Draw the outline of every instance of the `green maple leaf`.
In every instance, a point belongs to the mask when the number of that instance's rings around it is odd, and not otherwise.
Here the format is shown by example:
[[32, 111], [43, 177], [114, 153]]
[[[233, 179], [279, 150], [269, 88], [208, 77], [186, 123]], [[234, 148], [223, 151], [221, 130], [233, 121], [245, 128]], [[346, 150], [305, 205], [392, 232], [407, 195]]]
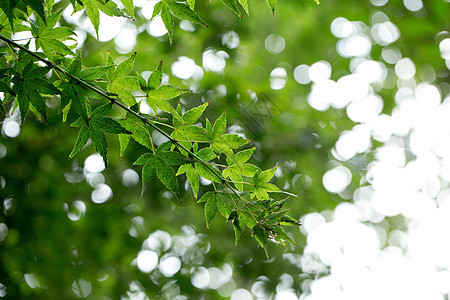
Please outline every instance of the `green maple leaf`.
[[[201, 167], [196, 167], [203, 164], [197, 162], [193, 162], [189, 164], [184, 164], [180, 166], [177, 172], [176, 176], [186, 173], [186, 176], [190, 184], [194, 194], [194, 196], [196, 199], [198, 194], [199, 188], [199, 174], [202, 174], [208, 178], [213, 176], [217, 182], [217, 175], [214, 174], [205, 167], [201, 168], [200, 172], [197, 170]], [[212, 150], [210, 147], [206, 147], [197, 152], [197, 145], [195, 142], [194, 150], [194, 154], [198, 157], [205, 162], [211, 161], [216, 158], [216, 154]]]
[[133, 19], [135, 18], [134, 9], [133, 0], [121, 0], [122, 3], [126, 9], [130, 14]]
[[[95, 30], [98, 38], [99, 23], [100, 21], [100, 10], [104, 13], [109, 16], [125, 16], [113, 1], [95, 0], [83, 0], [82, 2], [86, 8], [87, 14], [93, 25]], [[126, 6], [127, 10], [129, 8]]]
[[11, 28], [14, 32], [15, 26], [15, 21], [14, 9], [17, 8], [27, 14], [27, 6], [31, 7], [42, 20], [45, 20], [45, 14], [44, 10], [43, 1], [37, 0], [2, 0], [0, 3], [0, 7], [8, 18], [10, 23]]
[[190, 9], [194, 11], [195, 5], [195, 0], [187, 0], [188, 6], [189, 4]]
[[[181, 108], [180, 105], [177, 109], [180, 113], [176, 112], [177, 116], [172, 119], [172, 122], [174, 126], [174, 130], [171, 134], [172, 139], [173, 138], [180, 144], [185, 148], [190, 150], [192, 147], [192, 143], [199, 142], [207, 142], [209, 141], [204, 128], [192, 124], [196, 123], [206, 108], [210, 104], [208, 102], [193, 108], [187, 111], [183, 114], [181, 114]], [[181, 152], [187, 155], [184, 150], [180, 149]]]
[[28, 64], [23, 68], [22, 74], [16, 74], [11, 81], [14, 85], [11, 90], [16, 95], [21, 116], [21, 123], [23, 124], [31, 104], [34, 108], [43, 118], [47, 124], [46, 105], [42, 97], [42, 94], [52, 95], [61, 93], [45, 76], [49, 71], [49, 69], [44, 67], [38, 67], [30, 60]]
[[121, 134], [123, 133], [132, 134], [116, 121], [106, 116], [113, 104], [109, 103], [100, 106], [94, 110], [87, 124], [83, 120], [81, 116], [78, 120], [71, 124], [72, 127], [81, 127], [74, 147], [69, 156], [71, 158], [75, 156], [86, 144], [90, 137], [95, 149], [103, 158], [106, 168], [108, 167], [107, 154], [107, 141], [104, 132], [116, 134]]
[[277, 0], [266, 0], [268, 5], [270, 8], [273, 15], [274, 15], [276, 6], [277, 4]]
[[[149, 149], [153, 149], [151, 134], [149, 126], [141, 119], [132, 114], [128, 112], [125, 119], [117, 120], [121, 125], [132, 133], [131, 135], [127, 134], [119, 134], [118, 138], [120, 143], [120, 157], [122, 157], [128, 145], [131, 138], [140, 144], [144, 146]], [[148, 115], [142, 115], [149, 120], [157, 121], [162, 122], [168, 119], [160, 118]], [[135, 105], [137, 106], [132, 107], [133, 110], [137, 110], [139, 105]]]
[[234, 211], [229, 215], [228, 220], [233, 222], [233, 227], [235, 234], [235, 245], [237, 245], [240, 237], [244, 229], [244, 225], [245, 225], [241, 218], [240, 218], [238, 213], [235, 211]]
[[167, 112], [171, 114], [181, 122], [184, 122], [179, 114], [167, 101], [187, 92], [192, 92], [186, 89], [176, 87], [169, 85], [163, 85], [161, 86], [163, 70], [163, 62], [161, 61], [159, 65], [154, 70], [146, 82], [140, 75], [139, 77], [139, 81], [141, 89], [147, 94], [146, 100], [147, 104], [151, 107], [156, 115], [157, 113], [157, 109]]
[[73, 53], [68, 46], [63, 43], [63, 41], [76, 41], [72, 36], [76, 35], [73, 30], [67, 27], [63, 27], [61, 26], [55, 27], [62, 13], [63, 9], [62, 9], [47, 17], [45, 24], [41, 18], [37, 18], [35, 26], [32, 22], [31, 25], [31, 31], [35, 39], [37, 49], [41, 48], [45, 55], [50, 59], [52, 59], [55, 53], [65, 56], [66, 55], [73, 55]]
[[[5, 13], [4, 13], [0, 15], [0, 31], [6, 36], [5, 32], [9, 33], [13, 33], [12, 32], [16, 33], [18, 32], [29, 31], [30, 29], [29, 27], [23, 24], [24, 20], [21, 18], [17, 17], [13, 19], [13, 28], [11, 25], [9, 17], [11, 17]], [[1, 6], [0, 4], [0, 8], [1, 10]]]
[[115, 67], [113, 60], [108, 51], [107, 60], [107, 75], [110, 81], [107, 86], [107, 91], [117, 95], [120, 99], [126, 103], [127, 105], [132, 106], [136, 104], [136, 100], [131, 92], [134, 91], [140, 90], [140, 87], [138, 79], [136, 76], [127, 76], [133, 68], [136, 53], [134, 53], [127, 59], [123, 61]]
[[176, 176], [186, 173], [186, 175], [188, 182], [189, 182], [193, 192], [195, 199], [197, 199], [197, 197], [199, 189], [199, 176], [197, 172], [192, 164], [185, 164], [180, 166], [176, 174]]
[[89, 122], [89, 115], [88, 111], [90, 110], [89, 102], [86, 98], [83, 90], [79, 84], [75, 82], [62, 82], [58, 87], [62, 89], [61, 94], [61, 100], [60, 111], [64, 112], [63, 120], [64, 118], [64, 121], [71, 106], [74, 107], [78, 115], [80, 115], [84, 120], [87, 125]]
[[228, 167], [223, 170], [222, 174], [225, 178], [229, 178], [233, 181], [235, 185], [238, 190], [243, 191], [243, 176], [250, 177], [254, 176], [258, 168], [252, 164], [246, 163], [256, 149], [254, 146], [253, 148], [247, 149], [231, 155], [226, 158], [227, 163]]
[[252, 234], [255, 238], [259, 244], [263, 249], [265, 253], [266, 257], [268, 257], [268, 251], [267, 246], [269, 238], [269, 231], [262, 227], [261, 225], [257, 224], [252, 229]]
[[174, 16], [182, 20], [184, 20], [201, 25], [201, 26], [208, 27], [207, 23], [200, 18], [193, 9], [194, 5], [194, 1], [190, 0], [188, 5], [182, 2], [178, 2], [173, 0], [163, 0], [155, 5], [154, 11], [152, 17], [153, 18], [159, 14], [161, 14], [161, 18], [168, 32], [169, 40], [171, 46], [173, 41], [174, 23]]
[[[132, 135], [120, 135], [119, 137], [121, 144], [121, 157], [122, 157], [131, 136], [135, 141], [149, 149], [153, 148], [152, 147], [152, 140], [150, 131], [146, 124], [140, 119], [129, 113], [127, 113], [126, 119], [118, 120], [121, 125], [132, 133]], [[124, 137], [128, 137], [128, 140], [123, 140]], [[123, 151], [122, 149], [123, 146]]]
[[204, 212], [205, 214], [207, 228], [209, 228], [212, 221], [216, 215], [218, 210], [226, 219], [230, 216], [234, 210], [234, 208], [226, 194], [215, 192], [207, 192], [199, 199], [197, 203], [205, 202]]
[[[63, 112], [63, 122], [65, 122], [68, 113], [71, 107], [73, 106], [78, 114], [85, 120], [86, 124], [89, 122], [89, 115], [90, 107], [85, 95], [87, 90], [82, 88], [82, 87], [78, 82], [74, 81], [69, 78], [69, 82], [63, 82], [58, 86], [62, 89], [61, 98], [61, 103], [58, 112], [59, 113]], [[92, 84], [92, 82], [104, 74], [108, 68], [107, 66], [100, 66], [83, 69], [83, 66], [80, 52], [78, 52], [74, 60], [68, 65], [67, 69], [68, 73], [78, 77], [87, 82]]]
[[139, 157], [134, 163], [134, 165], [143, 165], [142, 174], [142, 195], [155, 174], [159, 179], [174, 196], [179, 200], [181, 196], [177, 179], [174, 171], [166, 156], [164, 154], [164, 149], [158, 151], [155, 154], [151, 153], [146, 153]]
[[[236, 0], [222, 0], [223, 3], [239, 17], [242, 18], [242, 15], [240, 11], [237, 2], [236, 4]], [[245, 9], [245, 6], [244, 7]]]
[[226, 119], [226, 110], [215, 122], [213, 127], [207, 118], [206, 125], [206, 133], [211, 143], [211, 147], [215, 152], [220, 153], [224, 153], [228, 156], [232, 156], [234, 152], [230, 149], [235, 149], [240, 147], [250, 142], [251, 141], [235, 134], [225, 134], [227, 122]]
[[[204, 142], [208, 141], [205, 134], [206, 132], [204, 128], [198, 126], [192, 125], [180, 125], [182, 126], [175, 127], [173, 132], [171, 133], [171, 137], [175, 139], [180, 145], [189, 150], [192, 148], [192, 143], [197, 142]], [[183, 151], [185, 150], [180, 149], [186, 156], [188, 154]]]
[[239, 2], [244, 9], [247, 14], [248, 16], [249, 14], [248, 1], [246, 0], [239, 0]]
[[250, 191], [251, 198], [255, 197], [259, 200], [265, 200], [269, 199], [268, 192], [282, 192], [278, 187], [274, 185], [269, 183], [269, 182], [273, 177], [278, 166], [275, 166], [274, 168], [263, 171], [262, 172], [258, 169], [255, 174], [253, 178], [253, 185]]

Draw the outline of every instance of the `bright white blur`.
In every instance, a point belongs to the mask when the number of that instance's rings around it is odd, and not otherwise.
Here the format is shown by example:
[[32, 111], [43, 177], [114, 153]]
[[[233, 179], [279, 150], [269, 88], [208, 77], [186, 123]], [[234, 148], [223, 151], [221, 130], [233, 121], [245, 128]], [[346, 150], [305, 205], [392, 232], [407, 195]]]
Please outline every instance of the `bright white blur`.
[[[342, 131], [331, 152], [333, 159], [320, 184], [330, 193], [343, 196], [350, 191], [352, 196], [350, 201], [341, 203], [332, 211], [316, 212], [302, 217], [301, 233], [307, 236], [307, 242], [302, 255], [286, 252], [284, 259], [299, 266], [299, 274], [307, 274], [316, 279], [304, 281], [301, 296], [294, 290], [292, 277], [298, 274], [282, 274], [273, 299], [325, 300], [332, 299], [447, 299], [450, 295], [450, 184], [450, 95], [443, 95], [434, 82], [436, 75], [432, 68], [425, 77], [420, 77], [413, 59], [404, 56], [394, 44], [402, 36], [399, 29], [384, 13], [378, 12], [371, 16], [369, 25], [350, 21], [343, 17], [336, 18], [331, 25], [331, 32], [337, 38], [336, 51], [341, 57], [349, 59], [350, 73], [334, 80], [332, 61], [320, 60], [310, 65], [302, 63], [294, 68], [293, 77], [298, 84], [312, 86], [306, 101], [315, 110], [343, 109], [354, 125], [350, 130]], [[156, 276], [170, 278], [181, 272], [187, 272], [183, 267], [183, 263], [198, 264], [190, 271], [192, 285], [199, 289], [216, 289], [221, 296], [232, 299], [266, 298], [265, 285], [269, 280], [266, 276], [259, 276], [249, 290], [237, 286], [233, 278], [233, 266], [226, 264], [219, 267], [206, 267], [202, 265], [204, 255], [209, 252], [209, 244], [202, 243], [203, 237], [188, 226], [184, 226], [181, 234], [172, 236], [165, 231], [155, 231], [147, 237], [132, 263], [140, 272]], [[108, 17], [102, 13], [98, 41], [105, 42], [113, 39], [118, 52], [125, 55], [134, 49], [137, 33], [145, 31], [154, 38], [168, 34], [160, 18], [149, 21], [145, 28], [137, 28], [133, 23], [122, 18]], [[170, 67], [172, 75], [186, 81], [195, 91], [195, 81], [201, 80], [206, 72], [222, 74], [225, 70], [229, 56], [225, 51], [205, 48], [201, 62], [181, 55]], [[97, 205], [112, 200], [113, 194], [102, 173], [105, 168], [100, 154], [93, 154], [86, 159], [83, 168], [74, 165], [74, 170], [64, 175], [69, 182], [79, 182], [85, 179], [93, 189], [90, 200]], [[63, 14], [66, 21], [77, 25], [77, 41], [80, 48], [88, 34], [96, 36], [93, 26], [80, 12], [74, 14], [70, 4]], [[360, 186], [351, 191], [352, 175], [351, 167], [358, 155], [373, 154], [375, 158], [366, 168]], [[88, 208], [87, 201], [79, 199], [63, 205], [69, 219], [75, 222], [84, 217]], [[17, 112], [6, 117], [1, 129], [2, 138], [14, 138], [20, 134], [19, 116]], [[271, 34], [265, 38], [266, 51], [275, 56], [284, 52], [286, 42], [282, 36]], [[270, 87], [274, 90], [283, 90], [289, 77], [285, 68], [278, 67], [270, 72]], [[396, 106], [390, 114], [382, 114], [385, 100], [377, 93], [382, 89], [394, 89]], [[450, 38], [436, 41], [436, 49], [440, 54], [443, 62], [450, 70]], [[73, 292], [78, 296], [89, 296], [93, 284], [80, 277], [73, 282]], [[229, 31], [221, 36], [223, 45], [230, 49], [238, 48], [240, 41], [237, 32]], [[121, 174], [123, 186], [132, 187], [138, 185], [139, 175], [129, 168]], [[150, 20], [156, 1], [136, 1], [140, 14]], [[130, 221], [129, 235], [137, 238], [145, 224], [144, 219], [136, 217]], [[407, 11], [416, 12], [423, 8], [422, 0], [402, 0]], [[370, 54], [374, 45], [382, 46], [381, 60], [375, 60]], [[25, 281], [30, 286], [40, 286], [34, 274], [25, 274]], [[0, 222], [0, 242], [8, 233], [7, 226]], [[371, 4], [378, 7], [384, 6], [389, 0], [370, 0]], [[130, 283], [130, 293], [143, 290], [137, 283]], [[195, 32], [195, 26], [183, 23], [181, 29]], [[373, 151], [372, 141], [381, 142], [382, 146]], [[0, 158], [7, 153], [0, 147]]]
[[[402, 34], [386, 15], [379, 12], [373, 15], [371, 26], [337, 17], [331, 25], [331, 31], [338, 38], [337, 51], [342, 57], [349, 58], [352, 74], [343, 76], [335, 81], [329, 80], [328, 70], [324, 69], [319, 73], [321, 80], [313, 80], [313, 66], [301, 65], [294, 70], [294, 77], [299, 84], [307, 84], [312, 80], [312, 88], [307, 101], [315, 110], [346, 109], [348, 118], [356, 123], [352, 130], [342, 132], [332, 152], [336, 163], [323, 176], [323, 186], [331, 193], [342, 194], [349, 191], [352, 175], [346, 165], [351, 165], [357, 155], [363, 153], [373, 153], [376, 159], [363, 170], [365, 175], [360, 186], [354, 190], [351, 201], [339, 204], [333, 212], [310, 213], [304, 217], [301, 232], [307, 236], [307, 243], [302, 256], [298, 259], [302, 272], [310, 274], [326, 274], [314, 280], [305, 281], [300, 299], [309, 300], [344, 299], [447, 299], [450, 292], [450, 238], [448, 232], [450, 218], [450, 95], [441, 95], [440, 89], [431, 81], [420, 81], [413, 59], [403, 56], [396, 47], [392, 45]], [[395, 96], [396, 105], [391, 114], [382, 114], [384, 100], [376, 92], [384, 87], [397, 89]], [[383, 47], [382, 56], [384, 61], [375, 61], [368, 58], [371, 48], [370, 40]], [[436, 45], [445, 64], [449, 60], [450, 43], [447, 37]], [[407, 10], [416, 11], [422, 8], [421, 0], [404, 0]], [[382, 147], [372, 150], [372, 140], [383, 142]], [[382, 0], [374, 0], [372, 4], [380, 6], [384, 5]], [[430, 70], [430, 78], [434, 78], [434, 70]], [[388, 81], [394, 81], [394, 85], [390, 85]]]

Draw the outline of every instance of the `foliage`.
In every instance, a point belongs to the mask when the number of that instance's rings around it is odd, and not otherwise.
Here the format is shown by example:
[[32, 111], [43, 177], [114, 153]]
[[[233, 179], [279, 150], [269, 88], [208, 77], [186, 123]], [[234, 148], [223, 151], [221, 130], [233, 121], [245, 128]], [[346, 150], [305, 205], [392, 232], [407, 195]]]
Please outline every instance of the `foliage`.
[[[2, 59], [3, 84], [0, 91], [9, 94], [2, 106], [14, 100], [14, 106], [19, 108], [22, 126], [29, 109], [47, 122], [46, 106], [43, 97], [61, 96], [59, 112], [63, 112], [63, 122], [72, 107], [79, 117], [71, 126], [80, 128], [75, 145], [69, 157], [74, 157], [90, 140], [108, 168], [108, 145], [105, 133], [116, 135], [120, 142], [121, 156], [123, 156], [131, 137], [148, 150], [135, 161], [134, 165], [142, 165], [142, 194], [155, 175], [180, 202], [181, 195], [177, 176], [185, 174], [196, 199], [199, 191], [199, 176], [213, 182], [214, 192], [206, 192], [198, 202], [205, 202], [205, 215], [208, 228], [217, 211], [233, 224], [237, 242], [245, 225], [250, 228], [259, 245], [267, 252], [267, 243], [269, 239], [285, 245], [285, 241], [294, 244], [280, 225], [299, 225], [298, 221], [286, 214], [289, 210], [281, 210], [284, 203], [270, 197], [268, 193], [287, 193], [270, 183], [277, 167], [263, 171], [258, 167], [248, 162], [255, 148], [238, 151], [251, 141], [236, 134], [227, 134], [227, 113], [223, 113], [213, 124], [207, 119], [204, 126], [200, 121], [208, 102], [184, 112], [179, 103], [176, 109], [168, 101], [190, 91], [170, 85], [161, 85], [163, 72], [162, 61], [147, 80], [137, 73], [132, 72], [136, 53], [116, 65], [108, 52], [105, 66], [85, 68], [79, 52], [75, 55], [64, 42], [73, 40], [74, 31], [66, 27], [55, 27], [61, 16], [63, 8], [53, 12], [51, 2], [30, 5], [21, 11], [30, 16], [35, 11], [35, 22], [31, 16], [27, 18], [37, 49], [42, 49], [43, 53], [34, 52], [28, 44], [23, 47], [7, 37], [14, 32], [14, 18], [10, 18], [15, 1], [10, 1], [7, 7], [3, 6], [3, 18], [8, 17], [10, 28], [3, 28], [0, 38], [10, 47]], [[174, 27], [173, 16], [205, 26], [205, 22], [195, 14], [193, 1], [188, 4], [171, 0], [163, 0], [155, 6], [153, 16], [160, 14], [169, 33], [169, 39], [172, 44]], [[75, 11], [85, 9], [98, 35], [100, 10], [109, 15], [124, 16], [126, 11], [119, 10], [114, 2], [91, 1], [72, 2]], [[154, 110], [154, 116], [140, 113], [140, 106], [143, 100], [134, 98], [135, 92], [144, 92], [146, 103]], [[154, 145], [152, 138], [153, 130], [166, 137], [168, 141], [158, 146]], [[157, 119], [158, 109], [170, 115], [172, 125]], [[91, 98], [103, 97], [109, 102], [92, 109]], [[116, 120], [107, 115], [114, 106], [124, 117]], [[239, 10], [235, 1], [223, 1], [226, 5], [239, 15]], [[132, 1], [122, 1], [128, 11], [134, 17]], [[277, 2], [268, 1], [273, 13]], [[247, 2], [240, 4], [248, 11]], [[45, 63], [47, 67], [39, 67], [37, 63]]]
[[[192, 298], [227, 299], [235, 289], [245, 288], [258, 298], [283, 298], [288, 291], [302, 297], [310, 292], [311, 283], [331, 271], [308, 248], [314, 242], [305, 234], [307, 227], [283, 227], [288, 236], [277, 233], [284, 247], [264, 242], [273, 240], [270, 232], [294, 221], [273, 212], [268, 201], [257, 199], [267, 193], [283, 206], [278, 211], [296, 217], [318, 212], [328, 223], [336, 205], [348, 201], [359, 186], [367, 184], [364, 174], [374, 156], [372, 152], [380, 143], [373, 138], [368, 152], [360, 153], [347, 162], [334, 157], [335, 146], [340, 134], [355, 127], [342, 108], [314, 109], [307, 103], [312, 84], [299, 84], [294, 78], [296, 65], [312, 65], [320, 60], [330, 63], [332, 82], [355, 71], [355, 66], [364, 61], [381, 63], [387, 72], [386, 80], [369, 87], [384, 100], [382, 116], [390, 114], [397, 101], [395, 63], [385, 61], [387, 53], [398, 53], [415, 61], [416, 77], [438, 84], [443, 94], [448, 94], [448, 71], [438, 53], [438, 43], [448, 35], [448, 4], [441, 0], [423, 1], [424, 8], [417, 12], [408, 11], [402, 1], [362, 1], [328, 1], [318, 8], [312, 1], [278, 1], [275, 17], [270, 14], [266, 1], [248, 1], [251, 15], [247, 18], [244, 0], [239, 2], [242, 19], [218, 1], [186, 2], [209, 27], [181, 21], [173, 13], [173, 48], [167, 34], [157, 37], [148, 26], [161, 20], [158, 16], [151, 21], [152, 1], [136, 1], [134, 10], [126, 7], [130, 1], [114, 1], [126, 17], [105, 18], [102, 8], [108, 1], [88, 2], [99, 11], [98, 35], [83, 6], [88, 1], [48, 1], [41, 18], [49, 32], [62, 26], [75, 31], [82, 48], [75, 53], [71, 34], [57, 38], [74, 53], [64, 56], [53, 48], [34, 51], [35, 37], [25, 47], [45, 59], [46, 63], [0, 41], [0, 88], [6, 91], [1, 107], [5, 115], [0, 140], [0, 198], [3, 204], [0, 219], [0, 294], [10, 298], [59, 299], [86, 296], [91, 299], [110, 298]], [[106, 117], [117, 122], [122, 133], [112, 134], [101, 128], [107, 142], [109, 172], [89, 170], [87, 161], [98, 157], [89, 130], [84, 129], [79, 148], [74, 146], [83, 127], [87, 129], [94, 110], [110, 106]], [[40, 22], [32, 7], [26, 8], [27, 1], [15, 1], [13, 21], [1, 10], [11, 1], [0, 1], [0, 34], [24, 45], [32, 36], [31, 21]], [[6, 127], [20, 123], [20, 109], [12, 80], [34, 81], [33, 74], [21, 74], [31, 59], [35, 71], [45, 73], [38, 77], [57, 89], [43, 92], [43, 87], [23, 90], [29, 106], [26, 122], [15, 139], [2, 132]], [[142, 155], [153, 163], [168, 164], [177, 178], [180, 200], [169, 191], [170, 175], [157, 176], [156, 164], [145, 184], [129, 179], [141, 175], [145, 165], [131, 166]], [[352, 172], [352, 181], [343, 193], [329, 193], [322, 184], [323, 175], [337, 164], [345, 166]], [[105, 19], [125, 23], [121, 28], [135, 30], [136, 45], [124, 50], [119, 42], [122, 37], [103, 40], [102, 25]], [[355, 35], [368, 35], [372, 49], [371, 53], [360, 57], [342, 57], [339, 44]], [[402, 33], [397, 41], [387, 46], [378, 45], [369, 35], [389, 19]], [[234, 150], [214, 135], [213, 125], [221, 118], [227, 121], [225, 134], [238, 134], [252, 142]], [[244, 191], [250, 210], [263, 220], [256, 228], [248, 210], [228, 211], [238, 197], [217, 178], [215, 169], [242, 196]], [[360, 30], [345, 38], [335, 37], [329, 25], [343, 17]], [[197, 73], [188, 78], [176, 75], [175, 67], [187, 57], [196, 64]], [[271, 71], [280, 67], [286, 70], [285, 88], [273, 90]], [[208, 70], [207, 56], [211, 53], [222, 55], [224, 71]], [[27, 94], [37, 91], [45, 104], [48, 125]], [[183, 90], [173, 99], [160, 99], [158, 88], [167, 89], [169, 75], [170, 84]], [[140, 257], [149, 254], [156, 255], [158, 264], [153, 270], [141, 270]], [[268, 183], [301, 196], [283, 203], [285, 193], [265, 191]], [[171, 136], [212, 167], [211, 172], [179, 146], [167, 142]], [[284, 39], [284, 50], [278, 53], [268, 51], [272, 36]], [[163, 273], [165, 261], [181, 261], [179, 272], [169, 274]], [[379, 223], [388, 233], [398, 227], [397, 217]], [[252, 232], [270, 251], [270, 260], [250, 236]], [[64, 14], [52, 28], [47, 18], [62, 9]], [[112, 79], [122, 63], [127, 61], [133, 68]], [[110, 187], [110, 197], [97, 202], [96, 197]], [[135, 87], [120, 89], [122, 83], [108, 87], [112, 81], [122, 81]], [[266, 183], [262, 172], [272, 172], [275, 167], [275, 176]], [[144, 117], [163, 130], [168, 138], [139, 117]], [[435, 70], [436, 79], [424, 79], [430, 68]], [[221, 285], [218, 274], [227, 274], [228, 281]], [[235, 247], [231, 240], [233, 233], [240, 246]], [[213, 151], [213, 143], [226, 154]], [[186, 134], [195, 134], [196, 140], [185, 138]], [[258, 213], [260, 208], [267, 211], [265, 217]], [[412, 83], [399, 80], [398, 86]], [[78, 153], [66, 158], [72, 149]], [[198, 141], [197, 135], [209, 140]], [[290, 237], [298, 247], [287, 241]], [[71, 16], [74, 6], [78, 12]]]

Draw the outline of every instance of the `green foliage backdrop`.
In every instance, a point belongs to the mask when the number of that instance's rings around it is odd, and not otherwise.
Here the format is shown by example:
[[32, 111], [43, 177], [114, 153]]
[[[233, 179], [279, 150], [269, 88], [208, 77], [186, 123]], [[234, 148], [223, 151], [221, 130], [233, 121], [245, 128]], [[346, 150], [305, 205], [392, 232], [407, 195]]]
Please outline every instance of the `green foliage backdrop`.
[[[0, 282], [7, 297], [53, 299], [87, 297], [94, 299], [127, 297], [172, 298], [182, 295], [192, 298], [227, 298], [235, 288], [250, 288], [256, 280], [264, 281], [267, 295], [273, 295], [283, 274], [292, 274], [294, 291], [301, 295], [303, 282], [314, 277], [299, 270], [298, 259], [306, 242], [298, 228], [299, 218], [306, 213], [331, 209], [344, 200], [341, 195], [329, 194], [322, 186], [322, 175], [332, 166], [330, 152], [341, 131], [351, 129], [354, 124], [341, 109], [317, 111], [306, 103], [309, 86], [299, 85], [290, 74], [283, 90], [271, 89], [271, 71], [280, 66], [292, 74], [296, 65], [313, 63], [322, 59], [331, 60], [335, 79], [350, 72], [347, 59], [340, 56], [335, 47], [336, 39], [330, 32], [330, 22], [341, 16], [368, 24], [378, 8], [368, 1], [344, 1], [316, 4], [312, 1], [254, 2], [240, 1], [204, 2], [163, 0], [154, 6], [152, 18], [160, 17], [169, 34], [159, 37], [151, 37], [145, 29], [138, 32], [133, 52], [124, 55], [113, 41], [99, 42], [102, 34], [100, 13], [125, 19], [136, 28], [146, 28], [150, 22], [140, 5], [133, 8], [133, 1], [18, 1], [2, 1], [0, 20], [0, 90], [3, 94], [1, 106], [4, 117], [10, 118], [14, 110], [20, 112], [21, 134], [16, 138], [1, 137], [6, 152], [0, 160], [2, 212], [0, 221], [7, 226], [7, 237], [0, 241]], [[419, 69], [430, 66], [436, 70], [443, 91], [448, 91], [448, 71], [442, 65], [434, 38], [437, 30], [448, 30], [448, 3], [440, 0], [426, 2], [425, 12], [415, 14], [407, 11], [401, 1], [389, 1], [382, 9], [400, 29], [402, 36], [396, 44], [404, 56], [413, 57]], [[202, 80], [185, 79], [170, 76], [169, 85], [165, 77], [182, 56], [201, 62], [207, 50], [225, 52], [226, 64], [222, 72], [203, 70]], [[223, 273], [231, 267], [233, 284], [200, 289], [193, 278], [205, 268], [215, 268]], [[63, 11], [70, 8], [88, 18], [96, 34], [87, 34], [82, 47], [76, 50], [73, 42], [80, 31], [63, 17]], [[363, 170], [372, 159], [371, 154], [362, 153], [352, 168], [352, 187], [359, 185]], [[282, 35], [285, 43], [284, 51], [276, 54], [265, 49], [268, 34]], [[95, 152], [99, 153], [108, 171], [90, 172], [82, 165]], [[139, 255], [156, 253], [159, 267], [148, 271], [139, 268]], [[394, 106], [395, 91], [386, 87], [380, 91], [385, 101], [383, 111], [388, 114]], [[175, 274], [168, 274], [161, 265], [173, 257], [181, 266]], [[112, 190], [106, 203], [93, 202], [101, 187]], [[239, 47], [226, 47], [225, 35], [234, 32], [239, 38]], [[26, 31], [33, 36], [28, 41], [14, 41], [15, 33]], [[124, 174], [131, 169], [140, 174], [139, 185]], [[374, 45], [371, 54], [375, 60], [381, 59], [381, 46]], [[183, 30], [179, 20], [190, 21], [193, 30]], [[139, 107], [145, 102], [150, 108], [146, 113]]]

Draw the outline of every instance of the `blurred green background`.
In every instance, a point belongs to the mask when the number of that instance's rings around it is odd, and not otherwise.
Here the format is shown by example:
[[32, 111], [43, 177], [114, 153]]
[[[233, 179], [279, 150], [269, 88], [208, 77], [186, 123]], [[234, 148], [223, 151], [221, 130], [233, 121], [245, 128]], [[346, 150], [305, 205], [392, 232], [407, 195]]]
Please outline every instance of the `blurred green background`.
[[[202, 205], [195, 205], [192, 194], [184, 189], [183, 204], [177, 205], [159, 182], [153, 182], [141, 198], [136, 175], [141, 170], [131, 164], [144, 150], [133, 142], [123, 158], [119, 158], [119, 142], [109, 135], [109, 171], [91, 172], [85, 166], [85, 160], [95, 152], [91, 145], [72, 159], [67, 159], [78, 132], [67, 125], [76, 117], [69, 114], [68, 124], [61, 124], [52, 99], [47, 102], [51, 110], [47, 127], [30, 117], [17, 137], [0, 136], [0, 198], [2, 202], [0, 242], [0, 295], [10, 299], [69, 299], [83, 297], [91, 299], [228, 299], [237, 288], [252, 291], [254, 297], [273, 298], [286, 284], [299, 296], [303, 293], [302, 283], [319, 275], [302, 271], [301, 256], [306, 243], [305, 235], [295, 227], [288, 231], [299, 247], [270, 244], [268, 260], [247, 229], [235, 247], [232, 225], [219, 218], [214, 220], [210, 229], [206, 229]], [[331, 108], [321, 111], [313, 108], [306, 102], [312, 83], [301, 84], [293, 77], [297, 65], [311, 65], [320, 60], [329, 62], [333, 81], [352, 72], [349, 59], [337, 50], [338, 38], [331, 31], [332, 21], [340, 17], [359, 22], [362, 33], [368, 36], [380, 16], [387, 17], [402, 33], [389, 47], [398, 49], [403, 57], [411, 57], [419, 75], [434, 69], [435, 80], [444, 95], [449, 92], [449, 73], [439, 51], [439, 43], [449, 36], [449, 3], [442, 0], [426, 0], [419, 11], [411, 11], [399, 0], [323, 1], [320, 7], [312, 1], [279, 1], [274, 17], [264, 1], [249, 1], [250, 15], [240, 19], [218, 1], [196, 3], [197, 12], [209, 25], [208, 29], [177, 22], [173, 47], [169, 46], [167, 35], [156, 37], [149, 34], [148, 8], [157, 2], [136, 1], [136, 21], [129, 20], [121, 26], [137, 33], [135, 46], [129, 49], [130, 42], [113, 39], [102, 43], [79, 27], [76, 32], [85, 37], [81, 52], [86, 66], [103, 65], [108, 51], [119, 61], [137, 50], [136, 72], [152, 71], [162, 58], [171, 85], [195, 89], [194, 93], [179, 99], [186, 109], [211, 100], [205, 115], [213, 120], [227, 109], [230, 128], [246, 135], [257, 148], [252, 162], [264, 169], [280, 164], [275, 184], [299, 196], [290, 200], [291, 215], [299, 218], [308, 213], [334, 209], [337, 204], [351, 199], [354, 190], [364, 182], [364, 172], [373, 158], [372, 150], [381, 143], [373, 140], [369, 150], [358, 154], [350, 161], [343, 162], [352, 174], [352, 181], [343, 193], [329, 193], [322, 184], [322, 176], [337, 163], [331, 152], [341, 133], [355, 125], [342, 108]], [[389, 77], [374, 87], [383, 99], [383, 113], [390, 113], [395, 105], [396, 78]], [[173, 74], [180, 57], [192, 58], [200, 75], [182, 79]], [[387, 71], [393, 72], [394, 65], [384, 61], [382, 53], [385, 47], [370, 37], [370, 52], [364, 57], [385, 63]], [[61, 24], [76, 28], [69, 17]], [[54, 5], [61, 7], [68, 4], [62, 1]], [[216, 63], [207, 64], [208, 55]], [[203, 184], [201, 192], [211, 188]]]

